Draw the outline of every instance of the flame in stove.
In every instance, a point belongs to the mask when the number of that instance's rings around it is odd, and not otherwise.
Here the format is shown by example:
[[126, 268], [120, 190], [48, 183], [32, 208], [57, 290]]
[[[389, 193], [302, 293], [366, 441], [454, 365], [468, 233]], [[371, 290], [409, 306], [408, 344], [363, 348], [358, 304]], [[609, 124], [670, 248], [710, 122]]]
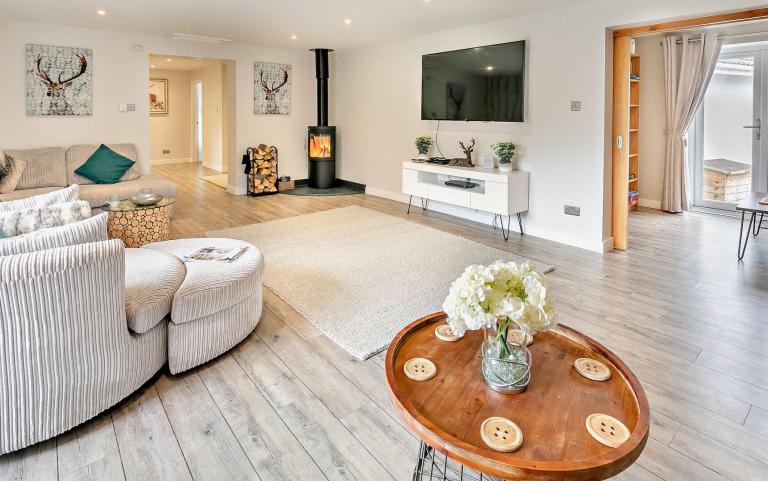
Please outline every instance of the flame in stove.
[[309, 144], [309, 156], [312, 158], [330, 158], [332, 149], [331, 140], [331, 136], [324, 134], [312, 134]]

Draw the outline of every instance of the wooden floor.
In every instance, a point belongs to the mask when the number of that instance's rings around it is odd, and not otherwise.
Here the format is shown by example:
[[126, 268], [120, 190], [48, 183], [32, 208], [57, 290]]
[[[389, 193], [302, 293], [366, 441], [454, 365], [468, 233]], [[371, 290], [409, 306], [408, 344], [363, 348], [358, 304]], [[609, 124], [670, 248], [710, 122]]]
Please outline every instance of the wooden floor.
[[[207, 230], [247, 224], [356, 204], [412, 220], [557, 266], [551, 277], [561, 321], [597, 339], [621, 356], [641, 379], [653, 409], [650, 441], [638, 462], [615, 480], [767, 480], [768, 476], [768, 266], [768, 240], [759, 238], [751, 244], [743, 263], [736, 260], [737, 220], [702, 214], [670, 215], [644, 209], [630, 217], [630, 251], [601, 255], [530, 237], [512, 236], [507, 244], [487, 227], [433, 213], [405, 215], [404, 205], [372, 196], [321, 197], [275, 196], [260, 198], [234, 197], [202, 179], [195, 164], [156, 166], [155, 171], [180, 183], [173, 222], [174, 237], [203, 236]], [[330, 341], [274, 295], [266, 291], [264, 315], [255, 332], [231, 352], [194, 371], [178, 376], [161, 374], [132, 397], [93, 420], [65, 434], [22, 451], [0, 457], [1, 480], [151, 480], [409, 480], [418, 444], [390, 407], [384, 383], [382, 355], [360, 363]]]

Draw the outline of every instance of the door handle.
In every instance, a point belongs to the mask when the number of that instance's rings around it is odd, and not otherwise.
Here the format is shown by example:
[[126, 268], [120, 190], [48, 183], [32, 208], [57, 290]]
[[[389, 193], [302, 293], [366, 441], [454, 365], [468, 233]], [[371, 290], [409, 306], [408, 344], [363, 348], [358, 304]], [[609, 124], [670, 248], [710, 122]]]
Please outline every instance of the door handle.
[[753, 129], [755, 132], [755, 140], [760, 140], [761, 136], [761, 118], [760, 120], [759, 118], [755, 120], [755, 124], [753, 125], [749, 125], [743, 126], [743, 128], [748, 129]]

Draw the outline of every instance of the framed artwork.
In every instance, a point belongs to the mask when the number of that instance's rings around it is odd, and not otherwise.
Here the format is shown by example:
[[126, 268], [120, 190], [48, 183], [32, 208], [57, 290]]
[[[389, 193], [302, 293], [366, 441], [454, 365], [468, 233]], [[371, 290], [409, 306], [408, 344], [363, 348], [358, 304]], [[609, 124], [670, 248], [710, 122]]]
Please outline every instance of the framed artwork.
[[31, 44], [27, 44], [25, 61], [26, 65], [26, 105], [27, 115], [34, 116], [88, 116], [93, 114], [93, 85], [92, 70], [93, 62], [92, 49]]
[[150, 78], [149, 91], [149, 96], [150, 114], [168, 114], [168, 80], [164, 79]]
[[256, 62], [254, 65], [254, 114], [269, 114], [286, 115], [290, 114], [291, 92], [291, 66], [287, 64], [268, 63]]

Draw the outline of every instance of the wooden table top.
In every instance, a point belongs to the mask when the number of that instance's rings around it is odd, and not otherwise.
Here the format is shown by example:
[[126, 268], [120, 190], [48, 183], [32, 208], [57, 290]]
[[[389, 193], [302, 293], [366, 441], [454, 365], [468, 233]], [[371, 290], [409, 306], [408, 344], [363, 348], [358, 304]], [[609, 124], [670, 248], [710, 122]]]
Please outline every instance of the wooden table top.
[[759, 203], [762, 199], [768, 198], [768, 193], [755, 192], [751, 192], [740, 202], [739, 202], [736, 208], [738, 210], [754, 212], [759, 212], [768, 213], [768, 205], [764, 205]]
[[[443, 342], [434, 336], [434, 328], [445, 319], [445, 313], [437, 312], [416, 321], [401, 331], [389, 347], [386, 360], [387, 384], [393, 404], [410, 429], [433, 448], [459, 462], [489, 475], [513, 480], [587, 480], [606, 479], [624, 470], [636, 460], [645, 446], [649, 431], [649, 404], [638, 379], [617, 356], [595, 341], [574, 330], [561, 325], [548, 332], [538, 334], [530, 348], [533, 355], [532, 378], [527, 390], [521, 394], [500, 394], [486, 386], [481, 373], [479, 352], [483, 337], [482, 331], [468, 331], [463, 339], [457, 342]], [[491, 416], [501, 416], [513, 420], [523, 431], [524, 442], [520, 449], [512, 453], [496, 452], [487, 447], [480, 437], [480, 425]], [[631, 437], [617, 449], [604, 446], [591, 437], [585, 426], [587, 416], [594, 413], [608, 414], [623, 422], [631, 432]], [[578, 374], [573, 367], [574, 360], [582, 357], [590, 357], [605, 363], [612, 372], [612, 378], [604, 382], [591, 381]], [[431, 360], [437, 365], [437, 375], [429, 381], [419, 382], [408, 379], [402, 370], [406, 360], [420, 356]]]

